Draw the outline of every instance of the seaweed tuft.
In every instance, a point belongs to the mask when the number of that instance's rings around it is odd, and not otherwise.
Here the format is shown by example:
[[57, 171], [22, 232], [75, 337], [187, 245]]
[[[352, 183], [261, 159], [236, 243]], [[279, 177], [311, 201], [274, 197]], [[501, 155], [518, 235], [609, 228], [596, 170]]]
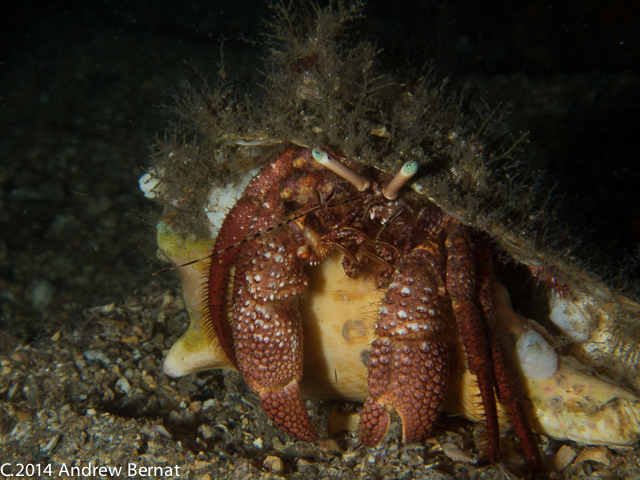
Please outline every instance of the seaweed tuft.
[[287, 144], [318, 146], [386, 171], [397, 171], [404, 162], [416, 159], [422, 167], [416, 188], [471, 225], [485, 229], [505, 223], [522, 232], [544, 231], [531, 224], [546, 203], [538, 200], [536, 184], [523, 166], [521, 148], [526, 142], [526, 135], [511, 136], [503, 125], [509, 106], [491, 107], [467, 91], [459, 91], [449, 87], [447, 78], [440, 78], [431, 64], [418, 71], [387, 72], [384, 68], [383, 52], [371, 41], [359, 39], [350, 34], [354, 24], [363, 16], [363, 3], [337, 1], [326, 7], [312, 5], [306, 10], [298, 10], [289, 3], [272, 3], [273, 17], [267, 21], [261, 44], [265, 51], [262, 91], [242, 96], [227, 83], [197, 87], [189, 84], [177, 95], [171, 109], [178, 120], [153, 147], [153, 167], [149, 173], [160, 181], [158, 196], [174, 226], [179, 232], [205, 235], [207, 220], [202, 208], [210, 188], [237, 183], [241, 175]]
[[[530, 168], [525, 147], [528, 142], [527, 132], [511, 133], [507, 126], [510, 104], [489, 105], [471, 89], [457, 89], [429, 63], [418, 70], [408, 67], [400, 71], [386, 71], [383, 52], [373, 42], [354, 34], [356, 24], [363, 16], [363, 2], [336, 1], [325, 7], [311, 4], [305, 9], [281, 1], [270, 5], [274, 16], [264, 22], [266, 29], [258, 43], [264, 50], [262, 81], [252, 92], [238, 92], [232, 82], [225, 82], [226, 71], [211, 85], [201, 76], [201, 86], [186, 83], [169, 108], [177, 120], [152, 147], [153, 165], [148, 173], [158, 182], [154, 192], [165, 208], [164, 217], [180, 235], [212, 236], [210, 212], [224, 216], [230, 205], [216, 199], [230, 190], [239, 191], [249, 175], [288, 145], [319, 147], [387, 172], [396, 172], [406, 161], [417, 161], [420, 166], [413, 188], [468, 225], [491, 234], [497, 243], [518, 261], [530, 266], [553, 266], [553, 273], [571, 284], [584, 274], [595, 278], [592, 267], [574, 256], [582, 237], [557, 218], [558, 196], [542, 187], [541, 173]], [[619, 288], [626, 281], [606, 272], [602, 276]], [[627, 284], [625, 292], [637, 295]]]

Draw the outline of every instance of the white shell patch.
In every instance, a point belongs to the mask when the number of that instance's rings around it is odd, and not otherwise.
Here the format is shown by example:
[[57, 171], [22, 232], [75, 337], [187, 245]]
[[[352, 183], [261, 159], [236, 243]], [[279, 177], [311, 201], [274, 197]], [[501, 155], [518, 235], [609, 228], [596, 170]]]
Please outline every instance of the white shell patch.
[[213, 186], [209, 191], [207, 195], [207, 200], [204, 206], [204, 210], [209, 221], [210, 238], [215, 239], [229, 210], [233, 207], [242, 196], [244, 190], [254, 177], [260, 170], [260, 168], [255, 168], [245, 173], [244, 173], [239, 182], [235, 184], [230, 184], [223, 186]]
[[568, 337], [577, 342], [586, 342], [589, 338], [589, 326], [592, 317], [581, 308], [579, 303], [575, 303], [558, 295], [552, 295], [549, 301], [551, 311], [549, 315], [550, 320]]
[[516, 350], [521, 363], [521, 367], [523, 372], [528, 379], [534, 381], [545, 381], [550, 379], [556, 372], [558, 368], [558, 357], [553, 349], [537, 331], [531, 329], [522, 334], [516, 345]]

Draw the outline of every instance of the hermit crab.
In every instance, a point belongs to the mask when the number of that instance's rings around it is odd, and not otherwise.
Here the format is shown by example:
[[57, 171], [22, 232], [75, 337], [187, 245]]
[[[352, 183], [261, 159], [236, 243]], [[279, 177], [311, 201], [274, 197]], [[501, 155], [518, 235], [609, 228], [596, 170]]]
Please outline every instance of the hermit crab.
[[[277, 3], [266, 41], [266, 95], [240, 102], [227, 87], [190, 89], [176, 103], [180, 121], [154, 148], [154, 166], [139, 180], [143, 191], [166, 207], [157, 229], [160, 256], [178, 268], [192, 325], [166, 356], [164, 371], [173, 378], [208, 368], [237, 368], [274, 423], [298, 439], [313, 441], [319, 437], [305, 410], [302, 395], [364, 401], [358, 432], [363, 445], [375, 446], [388, 430], [390, 409], [401, 415], [404, 442], [420, 441], [428, 435], [442, 408], [486, 421], [490, 462], [499, 459], [499, 419], [511, 418], [531, 467], [542, 467], [534, 431], [561, 439], [617, 445], [635, 443], [640, 434], [640, 401], [633, 392], [638, 390], [636, 331], [630, 326], [640, 307], [564, 258], [535, 233], [545, 226], [545, 208], [532, 189], [515, 188], [518, 181], [530, 181], [517, 155], [523, 137], [505, 140], [502, 109], [475, 108], [467, 94], [452, 91], [428, 69], [400, 82], [381, 70], [375, 46], [348, 37], [349, 24], [362, 14], [360, 5], [339, 3], [304, 15]], [[546, 314], [534, 321], [513, 312], [508, 291], [522, 292]]]

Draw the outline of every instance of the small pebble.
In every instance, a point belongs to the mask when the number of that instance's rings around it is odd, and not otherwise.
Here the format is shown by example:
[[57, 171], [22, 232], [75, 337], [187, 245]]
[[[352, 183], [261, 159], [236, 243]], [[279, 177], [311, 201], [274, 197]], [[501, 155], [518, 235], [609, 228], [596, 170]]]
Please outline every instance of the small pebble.
[[558, 451], [552, 459], [550, 465], [554, 471], [559, 472], [563, 471], [566, 467], [570, 465], [577, 456], [577, 450], [567, 445], [563, 445]]
[[51, 452], [58, 442], [61, 436], [60, 434], [55, 434], [50, 440], [41, 450], [41, 452], [47, 454]]
[[148, 434], [156, 434], [169, 439], [173, 436], [161, 425], [148, 425], [141, 428], [141, 433]]
[[110, 313], [114, 311], [116, 307], [116, 303], [112, 303], [110, 304], [104, 305], [90, 308], [86, 310], [87, 313], [94, 314], [103, 314]]
[[107, 356], [103, 352], [99, 350], [88, 350], [83, 353], [85, 359], [89, 361], [100, 361], [104, 366], [108, 366], [112, 363]]
[[452, 443], [446, 443], [442, 445], [442, 449], [446, 456], [455, 462], [462, 463], [471, 464], [475, 465], [477, 463], [477, 459], [469, 455], [463, 451], [456, 445]]
[[281, 474], [283, 471], [283, 464], [282, 460], [278, 457], [274, 456], [267, 456], [263, 464], [264, 468], [269, 471], [276, 474]]
[[212, 409], [216, 409], [218, 406], [217, 401], [214, 399], [208, 399], [203, 402], [202, 407], [205, 410]]
[[120, 377], [116, 383], [116, 386], [126, 394], [128, 395], [131, 392], [132, 388], [129, 382], [126, 378], [127, 377]]
[[312, 465], [311, 463], [304, 459], [299, 459], [297, 463], [297, 468], [298, 472], [302, 473], [306, 473], [310, 468]]
[[333, 455], [338, 455], [341, 451], [340, 447], [337, 442], [333, 439], [324, 439], [317, 442], [318, 449], [326, 454]]
[[354, 451], [352, 452], [348, 452], [343, 454], [342, 458], [346, 464], [352, 464], [353, 462], [357, 461], [358, 457], [358, 453]]
[[610, 456], [610, 450], [605, 446], [591, 446], [583, 449], [578, 455], [575, 461], [576, 465], [585, 461], [592, 461], [600, 463], [606, 466], [610, 465], [611, 461]]
[[272, 442], [273, 448], [277, 451], [281, 453], [284, 453], [285, 447], [282, 443], [278, 437], [274, 436], [273, 438], [272, 436]]
[[201, 424], [198, 429], [198, 430], [202, 437], [206, 440], [211, 438], [215, 435], [215, 431], [212, 427], [207, 424]]
[[140, 340], [137, 336], [133, 335], [131, 336], [129, 336], [122, 338], [121, 342], [131, 344], [136, 346], [140, 344]]

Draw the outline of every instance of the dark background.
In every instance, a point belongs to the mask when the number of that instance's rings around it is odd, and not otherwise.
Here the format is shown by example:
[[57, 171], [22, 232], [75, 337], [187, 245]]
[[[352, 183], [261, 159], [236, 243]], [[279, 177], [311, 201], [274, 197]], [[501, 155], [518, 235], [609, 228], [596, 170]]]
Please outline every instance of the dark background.
[[[225, 60], [235, 82], [247, 86], [259, 80], [261, 49], [240, 38], [257, 40], [269, 8], [259, 1], [195, 1], [179, 2], [38, 1], [2, 2], [0, 19], [0, 328], [19, 338], [30, 338], [49, 330], [49, 325], [77, 317], [80, 309], [119, 301], [152, 282], [174, 282], [171, 278], [152, 277], [154, 249], [152, 205], [139, 193], [137, 180], [148, 164], [148, 147], [167, 124], [170, 116], [158, 105], [170, 102], [170, 92], [186, 78], [196, 81], [193, 65], [212, 78], [216, 76], [221, 38], [225, 38]], [[365, 11], [367, 17], [354, 28], [359, 35], [376, 40], [392, 68], [421, 65], [430, 58], [456, 85], [475, 84], [480, 95], [490, 100], [510, 100], [514, 105], [513, 130], [531, 130], [529, 152], [533, 168], [545, 171], [545, 180], [562, 198], [560, 211], [564, 222], [574, 224], [581, 244], [574, 254], [604, 267], [613, 275], [626, 267], [634, 275], [630, 260], [640, 239], [640, 173], [638, 147], [640, 103], [639, 60], [640, 2], [570, 0], [561, 2], [435, 1], [371, 2]]]

